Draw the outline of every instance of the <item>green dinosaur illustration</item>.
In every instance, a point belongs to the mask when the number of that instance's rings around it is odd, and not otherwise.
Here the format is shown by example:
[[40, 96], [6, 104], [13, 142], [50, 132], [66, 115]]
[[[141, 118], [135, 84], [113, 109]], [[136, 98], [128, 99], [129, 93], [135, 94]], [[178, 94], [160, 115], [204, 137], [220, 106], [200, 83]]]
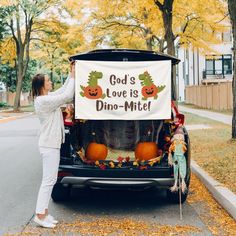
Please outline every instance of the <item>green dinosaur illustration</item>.
[[98, 79], [102, 79], [103, 75], [103, 72], [91, 71], [89, 75], [88, 84], [88, 86], [79, 85], [82, 90], [80, 93], [80, 94], [82, 97], [86, 97], [90, 99], [97, 99], [101, 98], [103, 99], [107, 96], [102, 92], [102, 88], [98, 85]]
[[142, 90], [142, 96], [143, 94], [142, 100], [146, 100], [150, 97], [154, 97], [152, 98], [157, 99], [158, 95], [158, 93], [162, 91], [166, 86], [164, 85], [160, 86], [156, 86], [153, 81], [151, 75], [147, 72], [149, 71], [146, 71], [138, 76], [139, 80], [141, 80]]

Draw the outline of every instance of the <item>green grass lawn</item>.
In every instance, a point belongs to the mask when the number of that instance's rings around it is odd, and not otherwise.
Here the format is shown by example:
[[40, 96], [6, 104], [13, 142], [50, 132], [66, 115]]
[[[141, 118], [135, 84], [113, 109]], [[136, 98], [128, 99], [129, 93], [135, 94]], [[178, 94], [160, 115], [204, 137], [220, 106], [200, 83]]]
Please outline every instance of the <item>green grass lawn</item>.
[[[33, 105], [30, 105], [26, 106], [22, 106], [20, 107], [20, 111], [19, 111], [15, 113], [28, 112], [34, 112], [34, 106]], [[13, 111], [13, 107], [11, 106], [6, 106], [8, 107], [0, 108], [0, 112], [2, 110], [10, 110], [7, 112], [14, 113]]]
[[193, 130], [189, 132], [191, 143], [192, 158], [205, 170], [212, 176], [217, 180], [236, 193], [236, 142], [231, 141], [231, 126], [215, 121], [195, 115], [187, 113], [185, 113], [186, 117], [186, 124], [204, 124], [212, 127], [211, 129]]
[[23, 106], [19, 109], [23, 112], [34, 112], [34, 106], [33, 105], [29, 105], [27, 106]]

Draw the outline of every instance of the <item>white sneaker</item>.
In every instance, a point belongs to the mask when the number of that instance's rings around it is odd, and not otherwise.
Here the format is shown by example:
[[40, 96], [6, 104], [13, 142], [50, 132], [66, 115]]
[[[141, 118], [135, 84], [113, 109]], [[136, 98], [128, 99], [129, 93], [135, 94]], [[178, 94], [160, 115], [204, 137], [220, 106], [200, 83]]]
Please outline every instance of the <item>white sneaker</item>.
[[36, 223], [40, 226], [46, 228], [54, 228], [56, 225], [51, 222], [46, 218], [48, 217], [46, 217], [43, 219], [42, 220], [37, 217], [37, 214], [34, 218], [34, 222]]
[[48, 214], [46, 217], [48, 221], [54, 224], [57, 224], [59, 222], [56, 220], [55, 219], [52, 215]]

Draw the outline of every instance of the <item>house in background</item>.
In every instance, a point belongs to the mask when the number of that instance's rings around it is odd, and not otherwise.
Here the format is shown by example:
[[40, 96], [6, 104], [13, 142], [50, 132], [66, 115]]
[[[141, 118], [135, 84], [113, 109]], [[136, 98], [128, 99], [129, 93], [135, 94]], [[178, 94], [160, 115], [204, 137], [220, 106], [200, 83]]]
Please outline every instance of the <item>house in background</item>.
[[[223, 43], [219, 44], [210, 46], [216, 51], [217, 51], [217, 55], [213, 54], [214, 53], [205, 55], [200, 54], [198, 49], [193, 50], [177, 47], [177, 56], [181, 61], [178, 66], [177, 71], [177, 79], [178, 101], [184, 101], [189, 102], [189, 97], [188, 94], [192, 95], [192, 91], [187, 91], [197, 87], [202, 87], [202, 85], [211, 85], [225, 83], [232, 84], [233, 60], [233, 39], [230, 25], [227, 31], [219, 34], [218, 35]], [[195, 95], [195, 100], [197, 99], [197, 95]], [[190, 102], [197, 105], [196, 102]], [[208, 100], [212, 99], [214, 98], [208, 98]], [[198, 96], [200, 93], [198, 90]]]
[[5, 92], [6, 90], [6, 88], [3, 82], [0, 82], [0, 92]]

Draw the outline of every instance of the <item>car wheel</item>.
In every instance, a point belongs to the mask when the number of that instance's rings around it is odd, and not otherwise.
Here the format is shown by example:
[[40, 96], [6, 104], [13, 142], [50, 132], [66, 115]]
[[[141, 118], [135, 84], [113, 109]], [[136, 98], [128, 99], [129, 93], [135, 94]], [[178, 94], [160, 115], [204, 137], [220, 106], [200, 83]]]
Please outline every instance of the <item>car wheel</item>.
[[[167, 189], [167, 197], [170, 202], [177, 204], [179, 203], [179, 200], [180, 196], [179, 191], [180, 191], [182, 190], [179, 190], [175, 192], [171, 192], [170, 189]], [[187, 189], [186, 189], [185, 193], [183, 193], [181, 192], [181, 203], [184, 203], [186, 200], [188, 195], [189, 189], [189, 185], [190, 181], [191, 180], [187, 181], [186, 185]]]
[[53, 188], [51, 196], [54, 202], [58, 202], [68, 200], [70, 196], [71, 188], [72, 187], [68, 186], [66, 187], [59, 183], [56, 183]]
[[[180, 195], [179, 194], [179, 190], [176, 192], [171, 192], [168, 188], [167, 193], [167, 197], [170, 202], [177, 204], [179, 203], [179, 199]], [[188, 194], [188, 190], [184, 193], [181, 192], [181, 203], [184, 203], [186, 201]]]

